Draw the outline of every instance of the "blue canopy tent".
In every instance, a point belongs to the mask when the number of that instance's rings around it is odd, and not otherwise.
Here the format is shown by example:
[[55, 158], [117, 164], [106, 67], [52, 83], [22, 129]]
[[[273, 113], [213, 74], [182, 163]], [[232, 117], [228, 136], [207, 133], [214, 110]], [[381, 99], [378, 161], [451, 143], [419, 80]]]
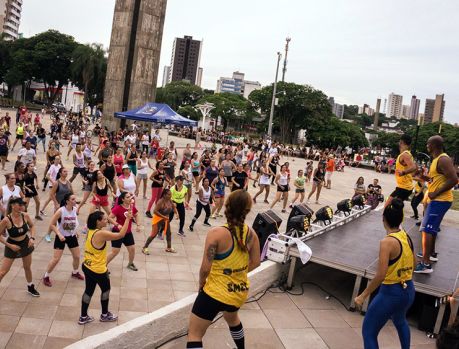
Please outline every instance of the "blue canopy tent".
[[[123, 112], [116, 112], [115, 115], [116, 118], [140, 121], [147, 122], [157, 123], [169, 125], [173, 125], [195, 127], [198, 125], [197, 121], [191, 120], [187, 118], [180, 115], [170, 108], [167, 104], [155, 103], [146, 103], [146, 104], [138, 108], [130, 110]], [[169, 131], [168, 129], [167, 134], [166, 144], [168, 144]]]
[[191, 120], [178, 114], [167, 105], [159, 103], [146, 103], [146, 104], [138, 108], [123, 112], [116, 112], [115, 115], [116, 118], [140, 121], [145, 122], [151, 122], [169, 125], [173, 125], [195, 127], [198, 125], [197, 121]]

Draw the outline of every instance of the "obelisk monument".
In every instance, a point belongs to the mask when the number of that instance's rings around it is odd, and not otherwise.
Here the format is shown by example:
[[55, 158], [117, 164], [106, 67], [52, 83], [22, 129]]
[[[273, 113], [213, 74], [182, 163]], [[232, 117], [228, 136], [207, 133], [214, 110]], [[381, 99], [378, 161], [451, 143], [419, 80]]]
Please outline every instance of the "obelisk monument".
[[114, 113], [131, 109], [140, 106], [146, 102], [154, 101], [158, 74], [161, 47], [167, 0], [116, 0], [113, 21], [106, 78], [104, 94], [103, 117], [102, 125], [107, 127], [111, 131], [115, 130], [120, 127], [120, 120], [114, 118]]

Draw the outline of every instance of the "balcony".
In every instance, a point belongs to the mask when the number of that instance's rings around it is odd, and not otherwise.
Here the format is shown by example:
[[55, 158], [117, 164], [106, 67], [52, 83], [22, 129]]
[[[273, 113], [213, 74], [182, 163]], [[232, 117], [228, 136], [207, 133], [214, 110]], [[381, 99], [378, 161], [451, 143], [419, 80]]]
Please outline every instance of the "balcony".
[[9, 6], [9, 12], [18, 17], [19, 19], [21, 16], [21, 10], [18, 11], [15, 7], [11, 6], [10, 8]]
[[19, 27], [15, 25], [15, 24], [8, 21], [5, 21], [4, 23], [4, 27], [5, 31], [7, 29], [16, 34], [14, 35], [17, 35], [18, 28]]
[[8, 40], [14, 40], [18, 38], [18, 34], [6, 27], [5, 26], [3, 32], [5, 35], [5, 39]]
[[10, 3], [9, 4], [13, 7], [18, 11], [19, 11], [19, 14], [22, 10], [22, 0], [12, 0], [8, 2]]

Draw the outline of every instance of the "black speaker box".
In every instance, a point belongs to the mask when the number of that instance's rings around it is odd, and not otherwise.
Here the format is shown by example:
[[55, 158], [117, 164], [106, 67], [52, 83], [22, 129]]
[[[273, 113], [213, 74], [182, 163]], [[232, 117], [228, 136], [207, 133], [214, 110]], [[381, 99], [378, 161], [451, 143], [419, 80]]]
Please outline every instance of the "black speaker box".
[[314, 212], [310, 207], [303, 203], [296, 205], [294, 205], [290, 213], [289, 217], [288, 221], [289, 220], [293, 217], [300, 215], [304, 215], [310, 217], [308, 218], [312, 218]]
[[279, 232], [279, 228], [282, 222], [282, 220], [276, 213], [271, 210], [262, 213], [258, 213], [255, 219], [252, 227], [257, 234], [260, 242], [260, 251], [262, 250], [269, 235], [273, 234], [277, 234]]

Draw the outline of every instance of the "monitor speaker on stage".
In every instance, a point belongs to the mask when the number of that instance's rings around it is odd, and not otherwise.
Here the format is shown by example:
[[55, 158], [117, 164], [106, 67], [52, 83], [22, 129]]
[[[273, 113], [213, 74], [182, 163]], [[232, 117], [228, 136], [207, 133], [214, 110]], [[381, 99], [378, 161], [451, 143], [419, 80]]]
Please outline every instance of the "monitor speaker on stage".
[[301, 203], [302, 204], [294, 205], [289, 216], [289, 220], [294, 217], [300, 215], [304, 215], [310, 217], [308, 218], [312, 218], [314, 212], [310, 207], [305, 204]]
[[276, 213], [271, 210], [267, 211], [262, 213], [258, 213], [256, 217], [252, 227], [257, 234], [260, 242], [260, 250], [262, 250], [267, 239], [269, 235], [274, 234], [279, 234], [279, 228], [282, 222], [282, 220]]

